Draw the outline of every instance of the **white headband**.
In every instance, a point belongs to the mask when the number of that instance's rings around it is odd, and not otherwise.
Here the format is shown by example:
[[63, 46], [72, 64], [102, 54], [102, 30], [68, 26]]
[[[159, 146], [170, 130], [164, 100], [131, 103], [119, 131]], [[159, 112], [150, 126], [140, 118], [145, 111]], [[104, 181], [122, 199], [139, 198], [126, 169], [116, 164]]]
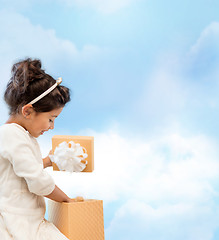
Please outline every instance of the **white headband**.
[[56, 83], [47, 90], [40, 95], [36, 98], [27, 104], [34, 104], [35, 103], [44, 97], [52, 91], [60, 84], [61, 84], [62, 80], [62, 79], [60, 76], [56, 81]]

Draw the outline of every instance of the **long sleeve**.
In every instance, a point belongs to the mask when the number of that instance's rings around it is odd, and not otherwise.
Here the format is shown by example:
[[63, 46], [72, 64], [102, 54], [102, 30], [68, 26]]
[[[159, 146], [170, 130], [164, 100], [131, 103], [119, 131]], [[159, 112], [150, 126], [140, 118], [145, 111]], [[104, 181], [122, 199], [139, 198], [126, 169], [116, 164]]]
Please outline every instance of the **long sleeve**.
[[3, 129], [4, 132], [0, 135], [0, 153], [4, 158], [9, 160], [13, 167], [15, 174], [19, 177], [25, 179], [29, 190], [31, 192], [38, 195], [47, 195], [51, 193], [55, 188], [55, 184], [53, 180], [49, 174], [43, 169], [43, 164], [42, 159], [40, 159], [41, 154], [36, 155], [36, 151], [40, 151], [37, 141], [30, 136], [22, 127], [15, 126], [11, 126]]

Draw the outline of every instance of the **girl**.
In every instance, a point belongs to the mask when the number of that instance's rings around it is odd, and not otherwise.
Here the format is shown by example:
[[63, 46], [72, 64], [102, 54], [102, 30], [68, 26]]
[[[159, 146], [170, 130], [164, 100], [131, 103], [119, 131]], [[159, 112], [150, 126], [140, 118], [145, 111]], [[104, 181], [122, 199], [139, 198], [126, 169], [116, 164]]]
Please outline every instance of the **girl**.
[[55, 80], [42, 69], [40, 60], [32, 60], [28, 58], [13, 65], [11, 78], [7, 85], [4, 98], [9, 108], [9, 118], [5, 125], [0, 127], [0, 240], [68, 240], [55, 226], [44, 219], [45, 207], [44, 196], [53, 200], [60, 202], [68, 202], [75, 201], [75, 199], [71, 199], [61, 190], [56, 186], [53, 180], [44, 168], [52, 165], [49, 156], [42, 160], [39, 146], [36, 139], [45, 132], [54, 128], [54, 120], [58, 117], [66, 103], [70, 101], [69, 89], [60, 85], [60, 81]]

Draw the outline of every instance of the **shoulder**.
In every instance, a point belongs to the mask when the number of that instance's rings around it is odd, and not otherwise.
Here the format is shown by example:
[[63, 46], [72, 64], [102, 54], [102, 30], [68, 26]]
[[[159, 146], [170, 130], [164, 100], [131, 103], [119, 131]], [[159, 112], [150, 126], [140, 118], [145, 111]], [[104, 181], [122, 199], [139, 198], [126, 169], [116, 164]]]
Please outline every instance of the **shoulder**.
[[13, 139], [18, 140], [22, 139], [26, 139], [30, 138], [27, 136], [29, 135], [27, 131], [21, 126], [17, 124], [13, 123], [9, 124], [5, 124], [1, 126], [0, 127], [0, 139], [3, 140], [8, 140]]

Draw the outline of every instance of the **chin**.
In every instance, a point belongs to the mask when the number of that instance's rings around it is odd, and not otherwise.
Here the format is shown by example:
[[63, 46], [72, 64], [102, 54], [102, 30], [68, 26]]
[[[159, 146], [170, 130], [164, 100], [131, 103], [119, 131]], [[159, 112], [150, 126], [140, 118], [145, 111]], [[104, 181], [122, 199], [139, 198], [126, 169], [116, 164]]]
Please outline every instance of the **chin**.
[[39, 133], [37, 134], [30, 134], [34, 137], [37, 138], [41, 135], [43, 134]]

